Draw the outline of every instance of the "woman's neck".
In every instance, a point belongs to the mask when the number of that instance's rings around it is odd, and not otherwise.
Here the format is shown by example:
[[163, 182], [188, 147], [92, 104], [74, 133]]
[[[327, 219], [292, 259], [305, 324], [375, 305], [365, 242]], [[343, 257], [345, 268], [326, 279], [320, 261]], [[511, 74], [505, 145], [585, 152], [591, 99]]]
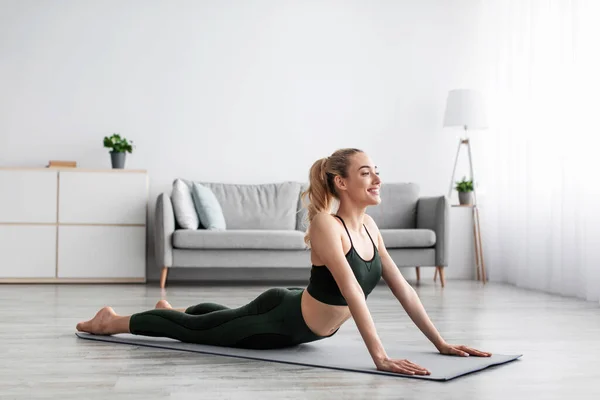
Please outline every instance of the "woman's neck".
[[366, 212], [366, 208], [362, 209], [352, 208], [354, 209], [346, 208], [340, 206], [336, 214], [340, 216], [344, 221], [348, 230], [355, 232], [360, 232], [364, 223], [364, 217]]

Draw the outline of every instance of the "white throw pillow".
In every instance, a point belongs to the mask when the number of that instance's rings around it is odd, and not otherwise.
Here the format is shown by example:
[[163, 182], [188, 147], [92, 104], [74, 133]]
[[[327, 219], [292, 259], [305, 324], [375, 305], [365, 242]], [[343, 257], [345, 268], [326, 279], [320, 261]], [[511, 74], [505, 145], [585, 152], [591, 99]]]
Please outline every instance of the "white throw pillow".
[[185, 182], [180, 179], [176, 179], [173, 183], [173, 188], [171, 198], [173, 205], [175, 217], [180, 227], [184, 229], [199, 229], [199, 218], [192, 197], [190, 188]]

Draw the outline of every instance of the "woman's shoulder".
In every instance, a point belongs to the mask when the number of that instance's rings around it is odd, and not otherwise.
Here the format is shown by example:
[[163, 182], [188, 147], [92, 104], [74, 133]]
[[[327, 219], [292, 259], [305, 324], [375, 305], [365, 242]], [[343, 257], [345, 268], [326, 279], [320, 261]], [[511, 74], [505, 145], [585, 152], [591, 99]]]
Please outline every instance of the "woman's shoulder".
[[377, 226], [374, 220], [370, 215], [365, 213], [364, 215], [364, 219], [365, 223], [368, 223], [372, 225]]
[[366, 214], [364, 216], [364, 222], [367, 227], [370, 231], [375, 231], [373, 232], [379, 233], [379, 229], [376, 223], [372, 217], [370, 215]]
[[332, 214], [328, 212], [322, 211], [323, 212], [318, 212], [313, 218], [311, 222], [311, 225], [319, 227], [320, 226], [331, 226], [332, 224], [336, 224], [337, 218]]
[[318, 212], [313, 218], [308, 227], [307, 232], [311, 238], [311, 242], [317, 241], [323, 243], [324, 241], [333, 240], [341, 236], [341, 232], [339, 226], [336, 222], [337, 218], [334, 216], [326, 212]]

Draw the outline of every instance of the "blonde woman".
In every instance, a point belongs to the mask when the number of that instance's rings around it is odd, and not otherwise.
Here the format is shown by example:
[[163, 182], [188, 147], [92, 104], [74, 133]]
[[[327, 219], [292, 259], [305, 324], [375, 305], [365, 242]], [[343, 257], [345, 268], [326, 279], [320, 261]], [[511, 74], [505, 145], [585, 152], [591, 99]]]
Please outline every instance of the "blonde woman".
[[[374, 323], [366, 304], [366, 299], [382, 277], [416, 325], [442, 354], [461, 356], [488, 356], [492, 355], [466, 346], [448, 344], [440, 335], [428, 317], [414, 289], [408, 284], [387, 252], [377, 225], [366, 212], [367, 207], [381, 203], [379, 192], [382, 183], [375, 165], [366, 153], [358, 149], [344, 148], [336, 151], [328, 157], [316, 161], [310, 168], [308, 190], [302, 194], [304, 200], [308, 199], [308, 227], [304, 240], [311, 249], [312, 266], [309, 284], [306, 288], [270, 288], [242, 307], [232, 308], [214, 303], [203, 303], [183, 309], [175, 309], [166, 301], [160, 300], [154, 309], [127, 316], [117, 315], [110, 306], [102, 308], [93, 319], [77, 324], [77, 330], [102, 335], [124, 333], [171, 338], [186, 342], [223, 346], [258, 349], [282, 348], [332, 337], [348, 319], [353, 318], [377, 369], [411, 375], [428, 375], [431, 371], [408, 360], [390, 358], [377, 334]], [[332, 216], [330, 209], [334, 200], [339, 202], [338, 212]]]

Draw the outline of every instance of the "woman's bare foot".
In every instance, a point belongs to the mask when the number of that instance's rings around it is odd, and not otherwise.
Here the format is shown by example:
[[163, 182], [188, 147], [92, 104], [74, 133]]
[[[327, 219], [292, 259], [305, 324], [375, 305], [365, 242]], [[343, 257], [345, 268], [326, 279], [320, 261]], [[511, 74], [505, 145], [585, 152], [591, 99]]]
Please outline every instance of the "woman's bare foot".
[[170, 309], [174, 308], [169, 304], [169, 302], [165, 300], [161, 300], [157, 302], [155, 306], [155, 309]]
[[76, 327], [77, 330], [94, 334], [103, 335], [110, 335], [115, 333], [119, 333], [115, 326], [116, 319], [123, 318], [118, 316], [117, 315], [112, 308], [107, 306], [98, 311], [94, 318], [87, 321], [78, 323]]
[[173, 308], [168, 301], [164, 300], [161, 300], [157, 302], [155, 306], [155, 309], [168, 309], [181, 312], [185, 312], [186, 310], [185, 308], [177, 309]]

